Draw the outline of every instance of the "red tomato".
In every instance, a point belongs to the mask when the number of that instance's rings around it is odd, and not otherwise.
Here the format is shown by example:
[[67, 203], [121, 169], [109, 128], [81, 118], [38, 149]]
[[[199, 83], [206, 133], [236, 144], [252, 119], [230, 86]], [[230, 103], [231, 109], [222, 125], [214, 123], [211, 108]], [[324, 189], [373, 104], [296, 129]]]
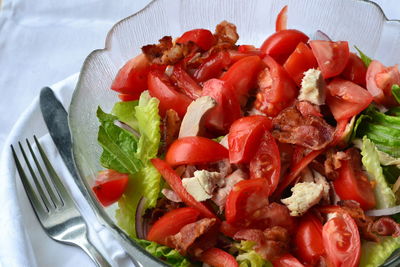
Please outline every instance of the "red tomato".
[[378, 61], [374, 60], [370, 64], [367, 70], [366, 79], [367, 88], [373, 97], [375, 102], [379, 104], [384, 105], [388, 107], [396, 106], [397, 102], [392, 95], [391, 88], [393, 84], [400, 84], [400, 73], [398, 69], [397, 65], [390, 67], [386, 67]]
[[371, 95], [368, 91], [354, 83], [349, 81], [344, 80], [336, 78], [328, 84], [327, 89], [327, 103], [333, 115], [337, 121], [349, 118], [356, 115], [367, 107], [371, 103], [373, 99]]
[[304, 43], [300, 42], [296, 48], [286, 61], [283, 66], [287, 72], [299, 87], [304, 76], [304, 72], [312, 68], [317, 68], [318, 64], [310, 48]]
[[159, 99], [160, 101], [159, 107], [161, 116], [164, 116], [166, 111], [169, 109], [174, 109], [182, 119], [185, 114], [187, 109], [187, 108], [192, 101], [189, 97], [178, 92], [175, 87], [171, 83], [169, 77], [163, 72], [159, 70], [151, 70], [148, 76], [148, 82], [149, 92], [151, 96]]
[[167, 163], [173, 166], [188, 164], [198, 164], [210, 162], [215, 162], [229, 157], [229, 152], [225, 147], [218, 143], [210, 139], [204, 137], [194, 136], [186, 137], [180, 138], [174, 141], [169, 148], [166, 154], [166, 159]]
[[202, 90], [201, 86], [180, 66], [178, 65], [174, 65], [173, 70], [173, 74], [172, 72], [171, 78], [177, 85], [185, 95], [194, 100], [200, 96], [201, 96]]
[[247, 116], [239, 119], [234, 122], [231, 127], [229, 133], [228, 137], [229, 153], [229, 158], [231, 163], [249, 163], [253, 157], [256, 151], [262, 136], [265, 131], [270, 130], [272, 126], [272, 122], [268, 117], [259, 115], [252, 116]]
[[211, 248], [203, 252], [203, 253], [200, 258], [201, 261], [205, 263], [214, 267], [238, 267], [238, 264], [235, 258], [230, 254], [218, 248]]
[[309, 37], [300, 31], [292, 29], [287, 30], [283, 30], [276, 32], [266, 39], [262, 45], [260, 49], [261, 49], [262, 54], [269, 55], [278, 61], [282, 60], [283, 63], [289, 55], [294, 51], [298, 43], [302, 42], [306, 43], [309, 39]]
[[345, 213], [335, 213], [336, 216], [324, 224], [322, 234], [323, 241], [328, 260], [333, 266], [338, 267], [344, 266], [349, 267], [355, 267], [359, 265], [361, 251], [360, 236], [357, 226], [352, 217]]
[[97, 176], [95, 186], [93, 186], [93, 190], [96, 195], [97, 199], [100, 201], [103, 206], [108, 206], [119, 200], [123, 194], [128, 184], [129, 179], [129, 175], [127, 174], [120, 173], [114, 170], [108, 169], [109, 170], [100, 171]]
[[281, 165], [280, 154], [279, 149], [276, 143], [274, 138], [270, 132], [265, 131], [257, 150], [253, 158], [250, 162], [250, 177], [253, 179], [261, 178], [265, 179], [268, 183], [268, 188], [269, 194], [272, 194], [275, 190], [278, 184], [280, 177], [280, 169]]
[[189, 194], [183, 186], [182, 181], [179, 175], [164, 161], [160, 159], [156, 158], [151, 160], [153, 166], [159, 171], [162, 176], [166, 181], [171, 188], [175, 191], [185, 204], [196, 209], [204, 216], [210, 218], [215, 218], [218, 220], [214, 213], [209, 210], [203, 203], [199, 202], [193, 198], [193, 196]]
[[341, 76], [347, 80], [351, 81], [363, 87], [367, 86], [366, 85], [366, 75], [367, 69], [365, 65], [361, 59], [356, 54], [352, 53], [350, 53], [348, 62], [345, 68], [341, 74]]
[[333, 77], [339, 75], [343, 71], [347, 64], [349, 57], [349, 49], [347, 41], [338, 41], [338, 42], [319, 40], [312, 40], [309, 44], [321, 70], [322, 74], [325, 79]]
[[247, 53], [249, 55], [255, 55], [260, 56], [261, 54], [261, 50], [252, 45], [240, 45], [237, 50], [238, 52]]
[[147, 76], [149, 72], [150, 68], [150, 64], [144, 54], [141, 54], [128, 61], [118, 72], [111, 86], [111, 89], [124, 94], [140, 95], [140, 93], [147, 89]]
[[225, 221], [223, 221], [220, 226], [220, 232], [229, 237], [233, 238], [236, 233], [241, 230], [243, 230], [243, 228], [239, 226], [231, 224]]
[[300, 258], [304, 261], [313, 265], [317, 264], [321, 256], [323, 256], [325, 252], [322, 237], [322, 225], [321, 221], [317, 219], [314, 215], [310, 214], [306, 214], [301, 220], [297, 229], [295, 237], [295, 243], [297, 248], [297, 252]]
[[199, 47], [204, 50], [209, 50], [215, 43], [216, 42], [214, 37], [212, 33], [208, 30], [204, 29], [195, 29], [186, 32], [180, 37], [178, 38], [176, 42], [179, 43], [187, 43], [190, 41], [194, 42]]
[[249, 90], [255, 88], [257, 79], [257, 75], [264, 65], [261, 59], [257, 56], [248, 56], [236, 62], [225, 72], [221, 78], [221, 80], [225, 81], [233, 86], [235, 93], [239, 100], [239, 101], [243, 106], [244, 104], [245, 106]]
[[349, 118], [347, 119], [345, 119], [337, 121], [337, 123], [333, 139], [330, 144], [330, 146], [335, 146], [337, 145], [341, 146], [345, 144], [340, 143], [343, 141], [346, 128], [350, 120]]
[[190, 207], [183, 207], [185, 208], [180, 208], [170, 211], [157, 220], [151, 228], [147, 235], [147, 240], [159, 243], [160, 244], [166, 245], [165, 238], [169, 236], [174, 235], [180, 231], [182, 227], [188, 224], [195, 222], [199, 219], [200, 213], [197, 209]]
[[139, 99], [141, 93], [135, 95], [131, 94], [118, 94], [118, 98], [122, 101], [126, 102], [129, 101], [134, 101]]
[[257, 220], [257, 211], [262, 208], [268, 204], [268, 196], [269, 194], [267, 181], [264, 179], [251, 179], [241, 181], [236, 184], [228, 195], [225, 206], [225, 215], [227, 223], [232, 223], [237, 225], [241, 225], [248, 226], [252, 221]]
[[276, 31], [286, 30], [287, 28], [287, 17], [288, 7], [286, 4], [279, 13], [276, 19]]
[[205, 126], [210, 129], [218, 132], [224, 134], [228, 131], [232, 123], [236, 120], [241, 117], [241, 112], [240, 105], [238, 101], [237, 97], [234, 92], [232, 85], [227, 82], [221, 80], [215, 79], [211, 79], [204, 83], [203, 87], [202, 96], [209, 96], [216, 100], [217, 104], [213, 109], [209, 111], [205, 118]]
[[376, 203], [374, 191], [368, 179], [365, 174], [361, 171], [356, 171], [352, 166], [350, 160], [341, 161], [341, 167], [339, 170], [339, 177], [333, 181], [335, 190], [341, 199], [346, 200], [354, 200], [360, 203], [361, 208], [365, 210], [371, 209], [375, 207]]
[[221, 52], [211, 54], [197, 69], [194, 73], [193, 75], [195, 79], [199, 82], [204, 82], [212, 78], [219, 78], [222, 73], [226, 67], [230, 65], [231, 61], [229, 53], [225, 51], [221, 51]]
[[269, 116], [274, 117], [282, 110], [292, 104], [298, 93], [298, 89], [296, 85], [284, 69], [284, 68], [277, 63], [274, 59], [267, 55], [263, 60], [267, 67], [262, 71], [260, 73], [258, 77], [259, 92], [257, 94], [255, 104], [255, 108]]
[[272, 261], [273, 267], [304, 267], [304, 265], [303, 264], [299, 262], [300, 261], [290, 254], [286, 254], [277, 259]]

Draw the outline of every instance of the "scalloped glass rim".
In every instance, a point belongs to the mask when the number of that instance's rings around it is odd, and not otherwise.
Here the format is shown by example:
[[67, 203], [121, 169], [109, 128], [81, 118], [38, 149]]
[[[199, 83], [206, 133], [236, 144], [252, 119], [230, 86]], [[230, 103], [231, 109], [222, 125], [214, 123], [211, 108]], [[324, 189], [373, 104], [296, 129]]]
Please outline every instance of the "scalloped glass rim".
[[[78, 83], [73, 95], [69, 111], [69, 120], [72, 137], [74, 158], [80, 177], [77, 182], [82, 192], [103, 224], [108, 227], [130, 255], [144, 266], [158, 264], [164, 265], [161, 261], [152, 257], [126, 235], [114, 222], [115, 207], [104, 209], [97, 201], [90, 188], [97, 171], [101, 169], [98, 160], [101, 150], [97, 142], [98, 123], [95, 115], [98, 104], [107, 112], [117, 100], [116, 93], [109, 90], [112, 81], [120, 67], [129, 59], [139, 53], [142, 45], [155, 42], [164, 35], [178, 36], [186, 30], [197, 28], [214, 28], [216, 24], [225, 19], [237, 24], [240, 37], [239, 42], [260, 45], [265, 38], [273, 32], [276, 15], [284, 5], [288, 4], [288, 26], [310, 34], [320, 29], [335, 40], [348, 40], [351, 45], [356, 45], [368, 55], [381, 60], [385, 64], [392, 65], [400, 62], [400, 54], [397, 49], [400, 45], [400, 20], [388, 20], [380, 7], [375, 2], [360, 0], [313, 0], [307, 1], [285, 0], [274, 0], [270, 1], [260, 0], [245, 1], [237, 0], [155, 0], [140, 11], [116, 23], [108, 33], [105, 43], [105, 48], [93, 51], [86, 59], [82, 67]], [[390, 265], [395, 266], [397, 260]]]

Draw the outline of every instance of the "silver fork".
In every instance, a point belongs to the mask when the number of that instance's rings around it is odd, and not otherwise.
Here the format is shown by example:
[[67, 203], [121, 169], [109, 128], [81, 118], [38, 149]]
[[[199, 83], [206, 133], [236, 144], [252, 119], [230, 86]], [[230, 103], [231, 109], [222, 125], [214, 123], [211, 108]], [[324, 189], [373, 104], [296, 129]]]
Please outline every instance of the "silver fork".
[[98, 266], [111, 266], [105, 258], [101, 254], [91, 243], [87, 237], [87, 226], [77, 207], [55, 171], [35, 136], [34, 137], [35, 142], [48, 173], [48, 178], [45, 174], [27, 138], [26, 140], [27, 146], [33, 159], [35, 165], [42, 181], [41, 185], [20, 141], [18, 143], [23, 157], [28, 168], [37, 191], [37, 194], [24, 171], [13, 146], [11, 145], [13, 155], [17, 169], [26, 192], [35, 213], [40, 223], [45, 231], [52, 239], [65, 244], [78, 246], [83, 249]]

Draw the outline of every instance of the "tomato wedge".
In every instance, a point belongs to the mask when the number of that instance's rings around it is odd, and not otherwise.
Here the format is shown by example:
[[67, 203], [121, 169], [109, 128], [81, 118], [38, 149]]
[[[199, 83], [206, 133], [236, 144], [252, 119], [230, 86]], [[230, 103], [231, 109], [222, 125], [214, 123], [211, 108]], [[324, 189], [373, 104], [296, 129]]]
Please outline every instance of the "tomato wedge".
[[131, 94], [118, 94], [118, 98], [122, 101], [125, 102], [138, 100], [140, 98], [140, 94], [142, 93], [139, 93], [135, 95]]
[[317, 68], [318, 64], [310, 48], [304, 43], [300, 42], [297, 46], [293, 52], [288, 58], [284, 64], [283, 67], [299, 87], [304, 76], [304, 72], [312, 68]]
[[186, 32], [180, 37], [178, 38], [176, 42], [179, 43], [183, 44], [184, 43], [188, 43], [189, 41], [193, 42], [202, 49], [206, 51], [207, 50], [208, 50], [214, 45], [216, 41], [213, 35], [209, 30], [205, 29], [195, 29]]
[[148, 87], [150, 95], [159, 99], [160, 102], [159, 107], [161, 115], [163, 117], [168, 109], [174, 109], [182, 119], [184, 115], [185, 115], [187, 108], [192, 101], [189, 97], [178, 92], [171, 82], [169, 78], [163, 71], [159, 70], [151, 70], [148, 76]]
[[100, 171], [96, 178], [95, 186], [92, 188], [97, 198], [103, 206], [108, 206], [118, 201], [123, 194], [128, 184], [129, 179], [129, 175], [127, 174], [120, 173], [114, 170], [108, 169], [109, 170]]
[[257, 151], [254, 156], [250, 162], [250, 177], [253, 179], [262, 178], [266, 180], [268, 184], [269, 195], [274, 192], [279, 182], [280, 178], [280, 173], [281, 165], [280, 154], [278, 146], [274, 138], [270, 132], [265, 131], [258, 146]]
[[181, 208], [175, 209], [167, 213], [157, 220], [154, 224], [150, 229], [147, 236], [147, 240], [159, 243], [160, 244], [166, 245], [165, 238], [171, 235], [174, 235], [180, 231], [182, 227], [186, 225], [194, 222], [198, 220], [200, 216], [200, 212], [197, 209], [190, 207]]
[[268, 117], [259, 115], [254, 115], [241, 118], [235, 121], [232, 125], [230, 129], [228, 137], [229, 153], [229, 158], [231, 163], [249, 163], [253, 157], [256, 151], [262, 136], [265, 131], [270, 130], [272, 126], [272, 122]]
[[210, 162], [215, 162], [229, 157], [229, 153], [227, 149], [220, 144], [210, 139], [203, 137], [195, 136], [186, 137], [180, 138], [174, 141], [169, 148], [166, 154], [166, 162], [172, 166], [182, 165], [187, 164], [200, 164]]
[[140, 93], [147, 89], [147, 76], [150, 70], [150, 62], [146, 58], [144, 54], [141, 54], [128, 61], [118, 72], [111, 86], [112, 90], [119, 92], [123, 94], [130, 94], [136, 96], [140, 96]]
[[345, 68], [347, 64], [349, 57], [349, 49], [347, 41], [338, 41], [338, 42], [319, 40], [313, 40], [309, 42], [313, 53], [316, 59], [321, 70], [322, 74], [325, 79], [333, 77], [339, 75]]
[[223, 134], [227, 133], [232, 123], [236, 120], [241, 117], [241, 109], [237, 97], [231, 84], [225, 81], [217, 79], [211, 79], [204, 83], [203, 87], [202, 96], [209, 96], [216, 100], [217, 104], [213, 109], [208, 112], [204, 119], [205, 121], [205, 126], [213, 131]]
[[225, 213], [226, 221], [230, 223], [247, 226], [248, 225], [257, 218], [257, 211], [268, 204], [268, 194], [269, 194], [267, 181], [264, 179], [252, 179], [241, 181], [236, 184], [228, 195], [225, 206]]
[[288, 7], [286, 4], [282, 9], [277, 16], [275, 26], [276, 24], [276, 31], [286, 30], [287, 28], [287, 17]]
[[193, 100], [197, 99], [202, 93], [202, 89], [200, 85], [179, 65], [177, 64], [178, 65], [174, 65], [173, 70], [171, 77], [171, 78], [181, 90], [183, 94], [184, 94]]
[[234, 89], [235, 93], [239, 100], [242, 106], [245, 105], [247, 98], [249, 90], [255, 88], [257, 80], [257, 75], [264, 65], [262, 61], [259, 56], [248, 56], [234, 63], [223, 75], [221, 79], [232, 85]]
[[376, 204], [375, 194], [371, 185], [367, 177], [362, 171], [358, 171], [354, 169], [349, 159], [344, 161], [341, 161], [341, 167], [339, 170], [339, 177], [333, 182], [335, 190], [341, 199], [346, 200], [353, 200], [357, 201], [362, 209], [366, 210], [374, 208]]
[[160, 159], [156, 158], [151, 160], [153, 165], [160, 173], [166, 181], [171, 188], [175, 191], [185, 204], [196, 209], [204, 216], [210, 218], [214, 218], [218, 219], [215, 214], [208, 209], [203, 203], [199, 202], [193, 198], [193, 196], [189, 194], [183, 186], [182, 181], [179, 175], [164, 161]]
[[327, 89], [328, 92], [327, 97], [327, 103], [333, 115], [337, 121], [350, 118], [356, 115], [363, 110], [372, 102], [373, 98], [369, 92], [363, 88], [352, 82], [344, 80], [336, 78], [328, 84]]
[[317, 264], [323, 254], [324, 255], [325, 251], [322, 238], [322, 225], [321, 221], [316, 218], [315, 215], [310, 214], [306, 214], [301, 220], [298, 226], [295, 237], [295, 242], [297, 249], [297, 253], [300, 258], [304, 261], [308, 263], [313, 265]]
[[202, 253], [202, 254], [200, 258], [203, 262], [211, 266], [216, 267], [237, 267], [239, 266], [235, 258], [230, 254], [218, 248], [211, 248]]
[[219, 78], [222, 73], [223, 73], [224, 69], [230, 65], [231, 61], [229, 53], [225, 51], [220, 51], [222, 52], [213, 53], [197, 68], [193, 75], [195, 79], [199, 82], [204, 82], [212, 78]]
[[269, 55], [282, 64], [290, 54], [294, 51], [299, 42], [307, 43], [309, 37], [300, 31], [292, 29], [282, 30], [276, 32], [266, 39], [260, 48], [263, 55]]
[[360, 57], [353, 53], [350, 53], [348, 62], [345, 68], [341, 74], [341, 76], [345, 79], [353, 82], [365, 88], [366, 84], [366, 75], [367, 69], [364, 64]]
[[281, 65], [280, 65], [271, 57], [267, 55], [263, 60], [267, 67], [262, 71], [260, 73], [258, 77], [258, 82], [259, 90], [256, 97], [255, 108], [267, 115], [272, 117], [276, 116], [279, 112], [293, 103], [298, 93], [298, 89], [296, 85], [288, 74]]
[[290, 254], [286, 254], [277, 259], [272, 261], [273, 265], [273, 267], [304, 267], [304, 265], [303, 264], [299, 262], [299, 260], [294, 257], [294, 256]]
[[360, 235], [356, 224], [352, 217], [346, 213], [335, 213], [335, 217], [326, 222], [322, 230], [322, 236], [325, 250], [327, 255], [328, 261], [336, 267], [340, 267], [344, 266], [349, 267], [355, 267], [359, 265], [361, 250]]

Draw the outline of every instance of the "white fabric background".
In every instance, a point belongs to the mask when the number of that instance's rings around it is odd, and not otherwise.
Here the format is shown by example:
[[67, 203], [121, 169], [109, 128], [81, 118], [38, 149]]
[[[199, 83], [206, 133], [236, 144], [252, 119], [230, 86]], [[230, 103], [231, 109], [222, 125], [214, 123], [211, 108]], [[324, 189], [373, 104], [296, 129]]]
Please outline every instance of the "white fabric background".
[[[65, 78], [74, 73], [78, 72], [86, 56], [94, 49], [104, 47], [105, 37], [108, 31], [117, 21], [142, 9], [151, 0], [72, 0], [66, 1], [44, 0], [3, 0], [0, 10], [0, 132], [0, 151], [2, 148], [6, 138], [14, 124], [23, 112], [35, 98], [43, 86], [51, 85]], [[389, 19], [400, 19], [400, 5], [398, 0], [375, 0], [381, 5]], [[65, 249], [65, 246], [55, 244], [52, 253], [48, 253], [48, 258], [36, 260], [44, 266], [55, 266], [56, 261], [52, 260], [59, 249]], [[69, 267], [75, 264], [89, 266], [84, 263], [90, 264], [89, 260], [82, 262], [82, 255], [76, 248], [77, 260], [71, 259]], [[17, 240], [0, 240], [0, 244], [12, 246]], [[41, 246], [35, 246], [32, 252], [42, 255]], [[25, 207], [21, 210], [27, 213], [27, 217], [33, 217], [33, 212]], [[38, 232], [36, 236], [47, 238], [43, 232]], [[22, 244], [21, 249], [32, 246], [30, 244]], [[11, 215], [0, 213], [1, 217]], [[19, 265], [24, 266], [33, 262]]]

